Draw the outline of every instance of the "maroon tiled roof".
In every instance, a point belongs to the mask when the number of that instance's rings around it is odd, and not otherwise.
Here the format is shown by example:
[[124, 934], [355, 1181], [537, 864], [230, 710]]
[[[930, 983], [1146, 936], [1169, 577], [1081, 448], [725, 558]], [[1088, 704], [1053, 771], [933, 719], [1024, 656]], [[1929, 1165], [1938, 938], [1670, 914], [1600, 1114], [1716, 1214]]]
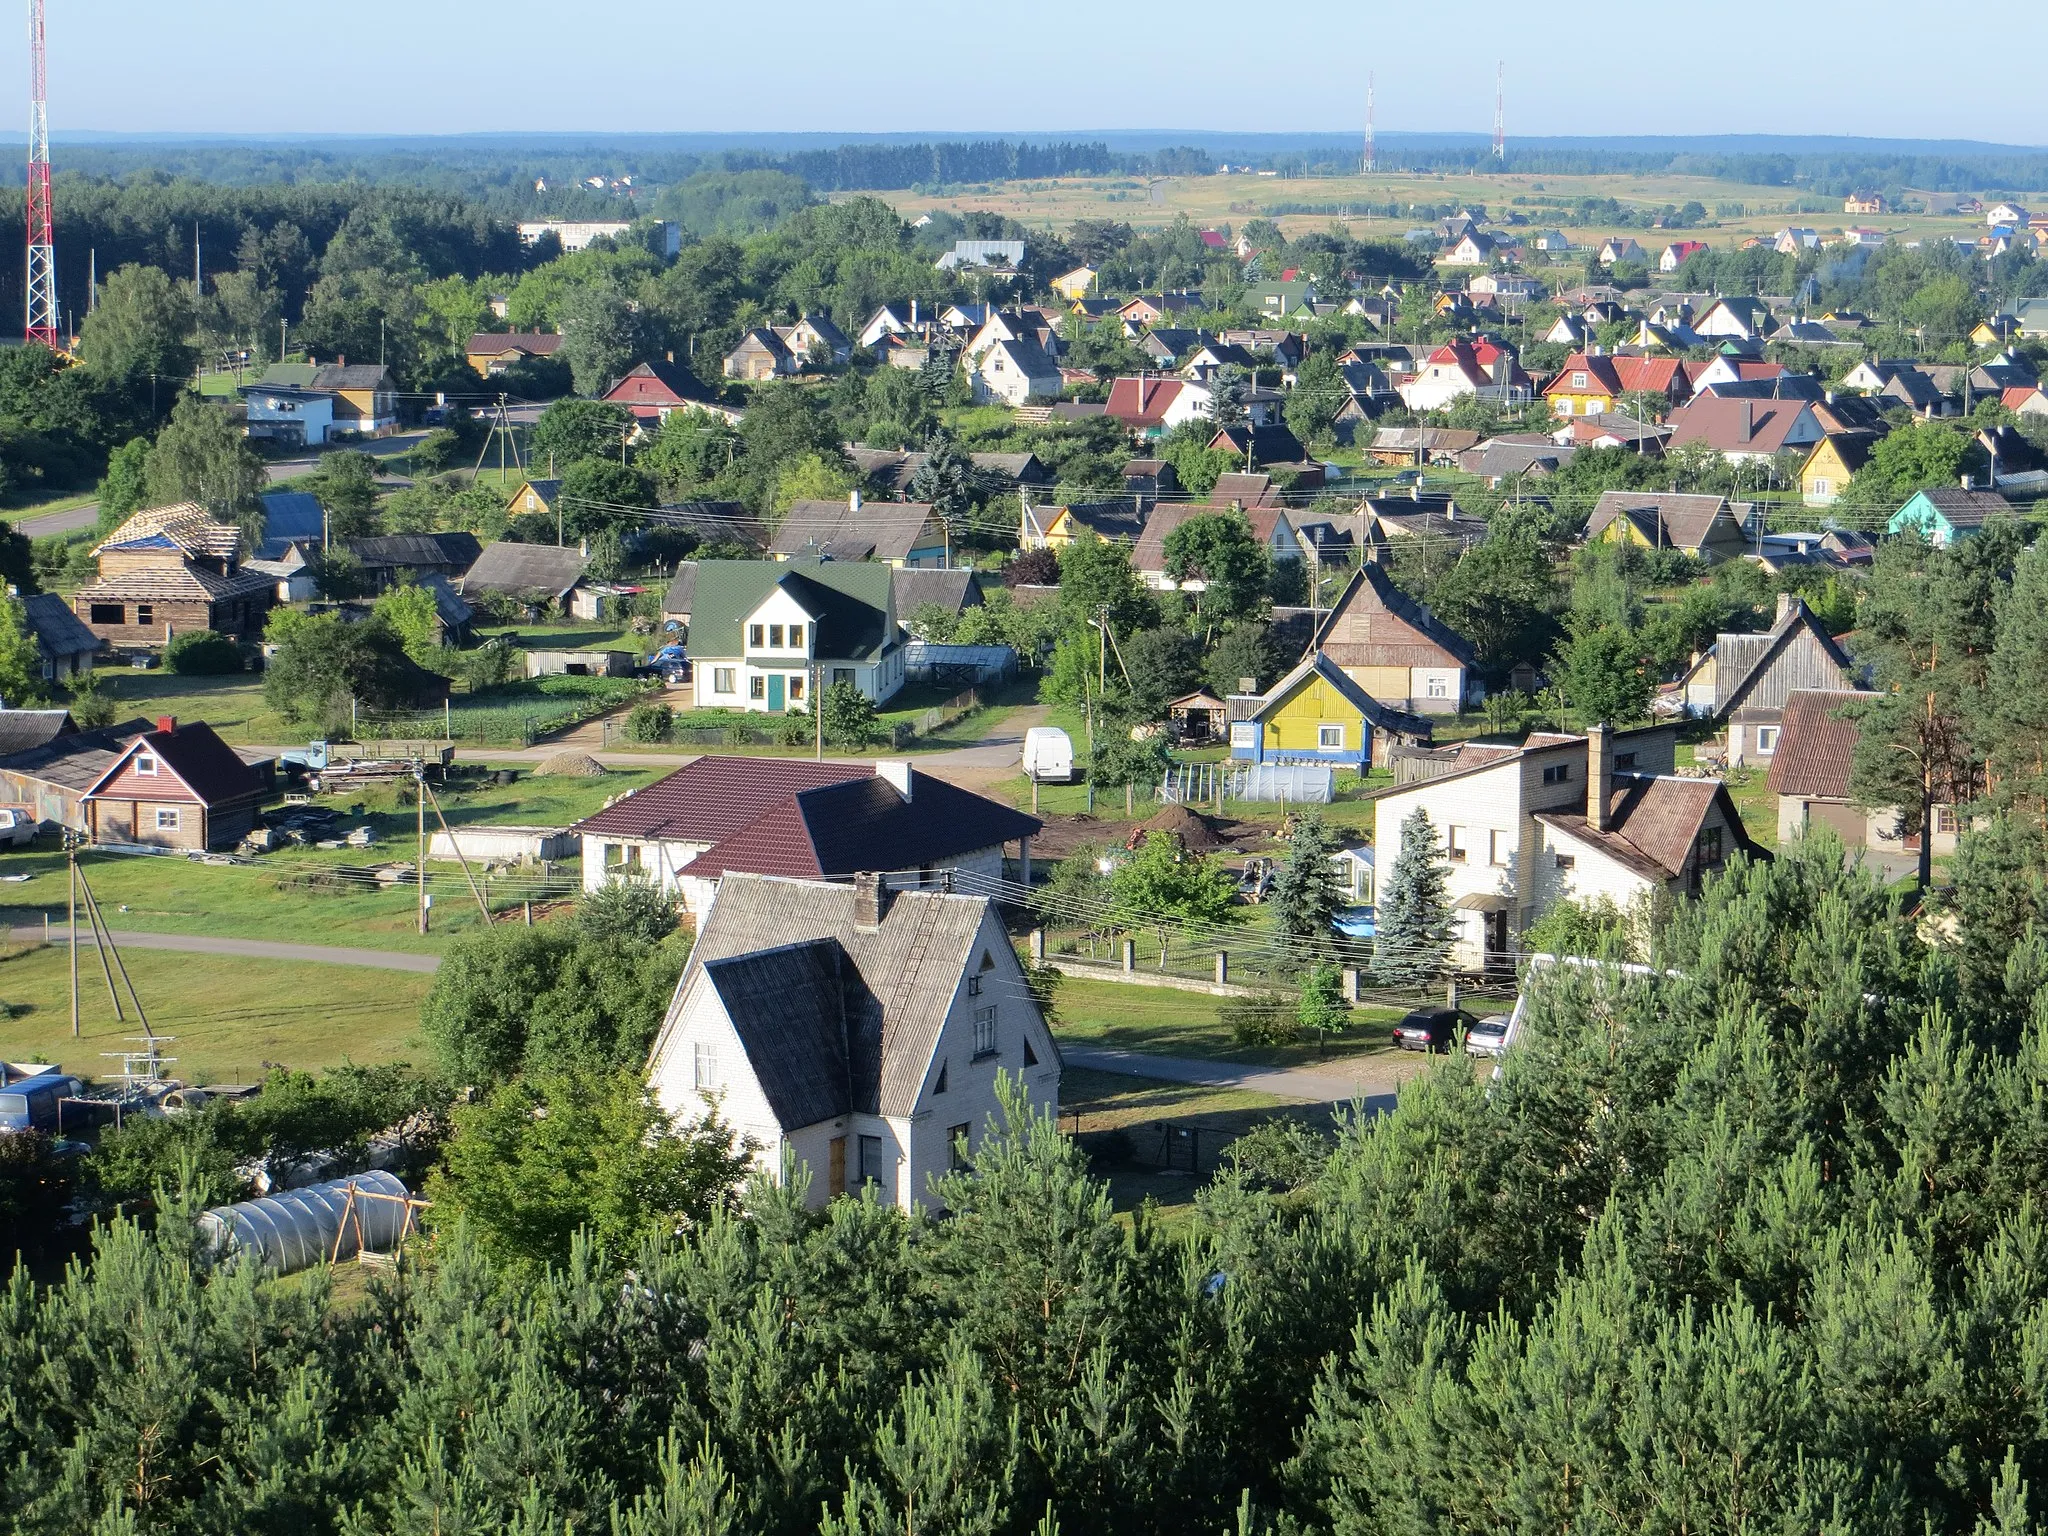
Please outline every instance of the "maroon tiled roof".
[[1602, 850], [1618, 862], [1652, 879], [1674, 879], [1686, 873], [1687, 861], [1707, 815], [1718, 802], [1737, 851], [1756, 853], [1756, 845], [1749, 839], [1723, 782], [1662, 776], [1615, 776], [1609, 792], [1609, 825], [1597, 831], [1580, 814], [1539, 812], [1536, 819]]
[[863, 765], [823, 763], [791, 759], [705, 756], [576, 824], [573, 830], [582, 834], [640, 839], [714, 843], [746, 827], [771, 807], [803, 790], [868, 776], [872, 771]]
[[691, 876], [708, 878], [729, 871], [816, 879], [865, 871], [897, 871], [942, 864], [962, 855], [1036, 834], [1044, 825], [1038, 819], [913, 770], [911, 800], [904, 800], [889, 781], [876, 775], [799, 791], [769, 808], [751, 824], [718, 842], [689, 866]]
[[1786, 696], [1778, 745], [1767, 774], [1767, 789], [1773, 794], [1848, 801], [1852, 755], [1860, 733], [1856, 723], [1836, 715], [1844, 704], [1875, 695], [1852, 690], [1794, 690]]

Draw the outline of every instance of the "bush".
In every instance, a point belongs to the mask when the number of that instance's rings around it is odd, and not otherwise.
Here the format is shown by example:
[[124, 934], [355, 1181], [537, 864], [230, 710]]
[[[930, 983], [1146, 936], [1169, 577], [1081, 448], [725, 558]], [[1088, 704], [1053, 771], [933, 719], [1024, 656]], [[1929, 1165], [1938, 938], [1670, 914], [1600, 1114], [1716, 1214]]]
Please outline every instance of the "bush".
[[240, 672], [244, 667], [237, 642], [211, 629], [177, 634], [166, 647], [164, 660], [168, 670], [179, 675], [198, 676], [224, 675]]
[[69, 711], [80, 730], [92, 730], [113, 724], [116, 716], [116, 705], [114, 699], [101, 690], [98, 673], [86, 673], [73, 680], [70, 689]]
[[669, 739], [675, 717], [672, 707], [662, 703], [643, 703], [633, 707], [627, 716], [626, 733], [629, 740], [637, 743], [650, 744], [662, 743]]
[[1274, 1192], [1295, 1191], [1313, 1182], [1321, 1174], [1334, 1148], [1333, 1140], [1294, 1120], [1270, 1120], [1228, 1144], [1224, 1153], [1225, 1160], [1252, 1186]]
[[786, 748], [798, 748], [814, 743], [815, 729], [813, 718], [807, 714], [787, 713], [778, 720], [775, 730], [776, 745]]
[[1219, 1010], [1219, 1018], [1230, 1029], [1234, 1043], [1244, 1047], [1264, 1047], [1294, 1043], [1299, 1040], [1301, 1032], [1295, 1000], [1276, 993], [1249, 998], [1232, 999]]

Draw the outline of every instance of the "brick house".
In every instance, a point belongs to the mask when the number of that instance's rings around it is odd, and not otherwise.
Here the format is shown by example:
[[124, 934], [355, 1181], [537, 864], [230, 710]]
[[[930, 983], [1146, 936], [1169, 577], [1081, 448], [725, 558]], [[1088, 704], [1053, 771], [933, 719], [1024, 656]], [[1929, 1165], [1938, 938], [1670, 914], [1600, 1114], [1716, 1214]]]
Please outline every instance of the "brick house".
[[236, 638], [258, 634], [277, 595], [273, 576], [242, 568], [240, 530], [217, 520], [194, 502], [140, 510], [94, 550], [100, 574], [72, 597], [73, 612], [99, 640], [120, 648], [161, 648], [177, 634], [210, 629]]

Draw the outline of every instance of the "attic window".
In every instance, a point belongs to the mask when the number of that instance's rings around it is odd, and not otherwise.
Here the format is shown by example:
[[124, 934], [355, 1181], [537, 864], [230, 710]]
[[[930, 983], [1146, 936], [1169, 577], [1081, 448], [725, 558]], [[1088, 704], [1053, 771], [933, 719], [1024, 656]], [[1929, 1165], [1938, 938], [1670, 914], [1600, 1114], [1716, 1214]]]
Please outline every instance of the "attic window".
[[978, 970], [983, 973], [993, 970], [996, 966], [991, 952], [984, 951]]
[[137, 776], [158, 776], [158, 761], [155, 757], [148, 754], [138, 754], [134, 761], [134, 768]]
[[939, 1073], [934, 1083], [932, 1091], [934, 1095], [947, 1093], [949, 1083], [949, 1063], [942, 1061]]
[[1038, 1065], [1038, 1059], [1027, 1036], [1023, 1043], [1023, 1063], [1026, 1067]]

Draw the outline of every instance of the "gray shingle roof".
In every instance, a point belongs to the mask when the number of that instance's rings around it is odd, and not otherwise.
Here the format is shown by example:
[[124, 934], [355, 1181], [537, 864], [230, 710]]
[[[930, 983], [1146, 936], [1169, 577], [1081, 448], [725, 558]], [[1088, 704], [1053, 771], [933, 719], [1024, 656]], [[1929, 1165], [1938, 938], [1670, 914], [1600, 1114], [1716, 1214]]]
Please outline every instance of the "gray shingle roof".
[[844, 501], [801, 500], [794, 503], [769, 545], [772, 554], [795, 555], [808, 552], [865, 549], [880, 561], [904, 560], [916, 549], [931, 512], [930, 505], [918, 503], [864, 502], [857, 508]]
[[587, 558], [578, 548], [518, 543], [507, 540], [487, 545], [457, 584], [458, 591], [467, 599], [482, 593], [497, 592], [515, 596], [531, 592], [544, 592], [558, 599], [581, 582]]
[[77, 733], [68, 711], [61, 709], [14, 709], [0, 708], [0, 757], [44, 746], [60, 737]]
[[[945, 1019], [970, 960], [988, 905], [985, 898], [918, 892], [896, 893], [879, 927], [865, 931], [855, 927], [852, 886], [736, 874], [726, 876], [697, 939], [689, 967], [705, 971], [730, 1013], [738, 1002], [735, 1025], [782, 1124], [791, 1129], [848, 1112], [901, 1116], [913, 1112]], [[695, 978], [687, 972], [677, 998], [687, 995]], [[677, 1020], [672, 1008], [664, 1038]]]
[[26, 621], [43, 655], [51, 660], [99, 651], [102, 642], [75, 614], [61, 596], [46, 593], [31, 595], [23, 600]]

